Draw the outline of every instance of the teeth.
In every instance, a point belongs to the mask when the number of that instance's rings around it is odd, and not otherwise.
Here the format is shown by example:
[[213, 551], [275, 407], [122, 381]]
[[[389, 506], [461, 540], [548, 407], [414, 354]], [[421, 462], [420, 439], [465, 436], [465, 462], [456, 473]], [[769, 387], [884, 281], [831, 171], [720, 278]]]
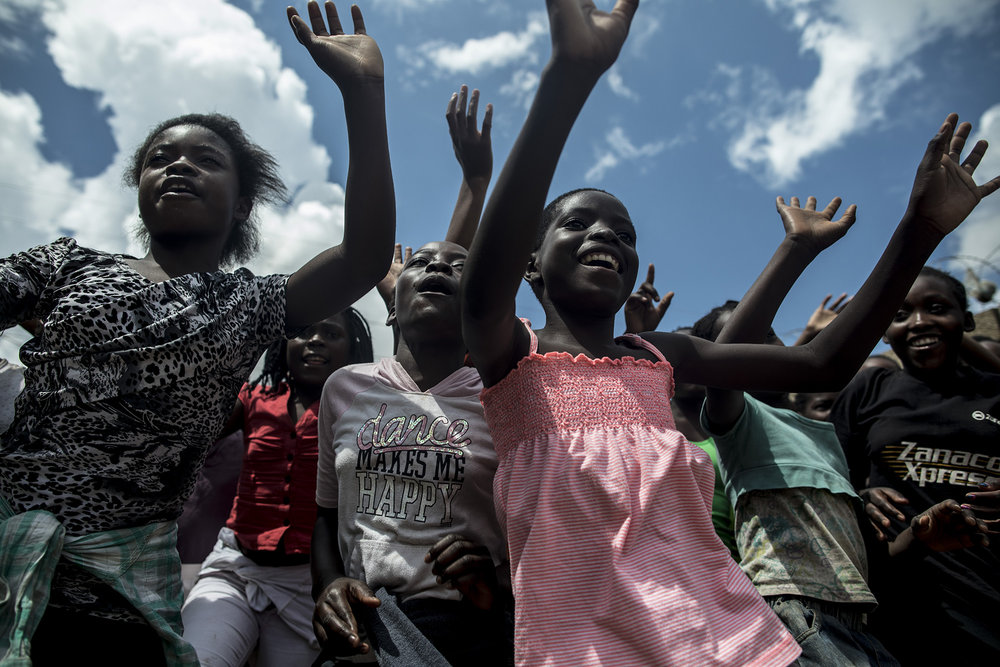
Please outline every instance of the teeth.
[[939, 337], [937, 336], [927, 335], [929, 336], [922, 336], [915, 338], [910, 341], [910, 347], [923, 347], [933, 345], [939, 342]]
[[586, 254], [581, 260], [581, 263], [588, 266], [604, 264], [610, 266], [613, 270], [618, 271], [619, 269], [619, 263], [616, 258], [608, 254], [595, 252]]

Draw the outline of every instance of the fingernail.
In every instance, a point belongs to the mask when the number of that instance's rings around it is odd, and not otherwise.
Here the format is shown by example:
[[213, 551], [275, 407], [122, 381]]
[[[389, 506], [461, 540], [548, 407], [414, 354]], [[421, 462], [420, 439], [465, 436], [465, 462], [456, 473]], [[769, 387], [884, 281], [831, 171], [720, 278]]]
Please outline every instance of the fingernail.
[[972, 506], [968, 504], [961, 504], [960, 507], [964, 509], [972, 509]]
[[973, 500], [977, 497], [975, 493], [970, 493], [966, 494], [966, 497]]
[[983, 488], [984, 489], [989, 487], [990, 486], [989, 484], [985, 482], [982, 482], [978, 484], [979, 488]]

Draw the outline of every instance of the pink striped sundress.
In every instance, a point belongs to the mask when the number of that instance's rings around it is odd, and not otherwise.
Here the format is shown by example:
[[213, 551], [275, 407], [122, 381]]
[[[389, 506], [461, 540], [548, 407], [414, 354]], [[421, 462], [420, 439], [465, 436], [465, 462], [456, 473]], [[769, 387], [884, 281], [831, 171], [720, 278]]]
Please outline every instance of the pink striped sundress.
[[710, 515], [714, 475], [709, 456], [686, 441], [676, 429], [668, 401], [673, 392], [672, 367], [655, 348], [637, 336], [628, 336], [630, 345], [649, 349], [659, 360], [574, 357], [566, 353], [537, 354], [537, 338], [531, 333], [531, 351], [504, 380], [482, 392], [482, 401], [500, 461], [494, 484], [496, 511], [508, 538], [515, 599], [515, 648], [517, 665], [765, 665], [784, 666], [798, 657], [799, 646], [755, 590], [714, 533]]

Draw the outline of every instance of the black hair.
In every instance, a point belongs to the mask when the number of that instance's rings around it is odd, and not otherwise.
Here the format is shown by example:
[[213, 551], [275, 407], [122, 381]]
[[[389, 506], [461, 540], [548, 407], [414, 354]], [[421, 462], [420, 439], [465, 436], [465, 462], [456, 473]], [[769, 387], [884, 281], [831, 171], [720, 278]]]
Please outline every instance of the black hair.
[[960, 308], [963, 313], [968, 310], [968, 302], [966, 290], [963, 283], [950, 274], [939, 269], [929, 266], [924, 266], [920, 271], [919, 276], [926, 276], [936, 278], [945, 283], [948, 287]]
[[[286, 383], [292, 386], [292, 381], [287, 364], [287, 340], [283, 338], [269, 345], [265, 353], [263, 368], [259, 376], [248, 383], [251, 388], [263, 385], [264, 393], [272, 395], [277, 393], [281, 384]], [[343, 317], [349, 338], [348, 364], [371, 363], [374, 359], [370, 329], [364, 317], [354, 308], [349, 307], [338, 314]]]
[[566, 199], [581, 192], [599, 192], [614, 197], [612, 194], [602, 189], [590, 187], [579, 188], [563, 193], [550, 202], [543, 210], [540, 224], [537, 231], [535, 242], [533, 250], [536, 252], [541, 245], [555, 217], [560, 204]]
[[[137, 189], [147, 152], [156, 138], [167, 129], [181, 125], [199, 126], [211, 131], [223, 139], [233, 153], [239, 182], [240, 196], [246, 198], [250, 205], [250, 214], [246, 220], [235, 222], [222, 252], [221, 263], [225, 266], [248, 261], [255, 255], [259, 247], [259, 230], [255, 212], [258, 203], [282, 203], [287, 201], [287, 189], [278, 173], [278, 164], [273, 156], [248, 138], [237, 121], [220, 113], [205, 114], [186, 114], [166, 120], [154, 127], [135, 151], [127, 164], [123, 177], [125, 184]], [[141, 240], [148, 241], [148, 232], [141, 224], [136, 231]]]
[[729, 299], [723, 305], [715, 307], [707, 314], [695, 322], [690, 335], [706, 340], [715, 341], [721, 331], [716, 331], [716, 325], [720, 317], [735, 310], [739, 303], [739, 301]]

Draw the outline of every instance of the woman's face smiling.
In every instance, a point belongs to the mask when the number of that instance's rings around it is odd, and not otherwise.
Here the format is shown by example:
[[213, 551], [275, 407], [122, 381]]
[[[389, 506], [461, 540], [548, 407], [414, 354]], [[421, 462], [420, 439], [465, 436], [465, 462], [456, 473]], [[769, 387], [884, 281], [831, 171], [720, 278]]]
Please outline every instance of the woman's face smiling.
[[152, 143], [143, 161], [138, 190], [138, 202], [143, 222], [154, 240], [171, 237], [214, 236], [226, 241], [234, 220], [245, 220], [249, 214], [249, 201], [241, 196], [237, 167], [231, 150], [224, 140], [212, 131], [198, 125], [177, 125], [164, 130]]
[[917, 375], [927, 372], [949, 371], [956, 366], [964, 331], [971, 331], [974, 326], [970, 312], [963, 311], [948, 285], [939, 278], [925, 274], [920, 276], [914, 283], [887, 330], [884, 337], [909, 373]]
[[288, 340], [286, 348], [286, 363], [293, 381], [299, 386], [321, 388], [330, 374], [348, 363], [350, 356], [350, 342], [348, 330], [342, 314], [338, 314], [308, 327], [298, 335]]
[[[638, 269], [635, 229], [624, 205], [616, 198], [604, 192], [587, 190], [572, 194], [563, 200], [533, 261], [535, 270], [540, 276], [548, 299], [555, 305], [565, 305], [574, 310], [594, 310], [604, 314], [616, 314], [634, 287]], [[529, 277], [537, 274], [529, 270]]]

